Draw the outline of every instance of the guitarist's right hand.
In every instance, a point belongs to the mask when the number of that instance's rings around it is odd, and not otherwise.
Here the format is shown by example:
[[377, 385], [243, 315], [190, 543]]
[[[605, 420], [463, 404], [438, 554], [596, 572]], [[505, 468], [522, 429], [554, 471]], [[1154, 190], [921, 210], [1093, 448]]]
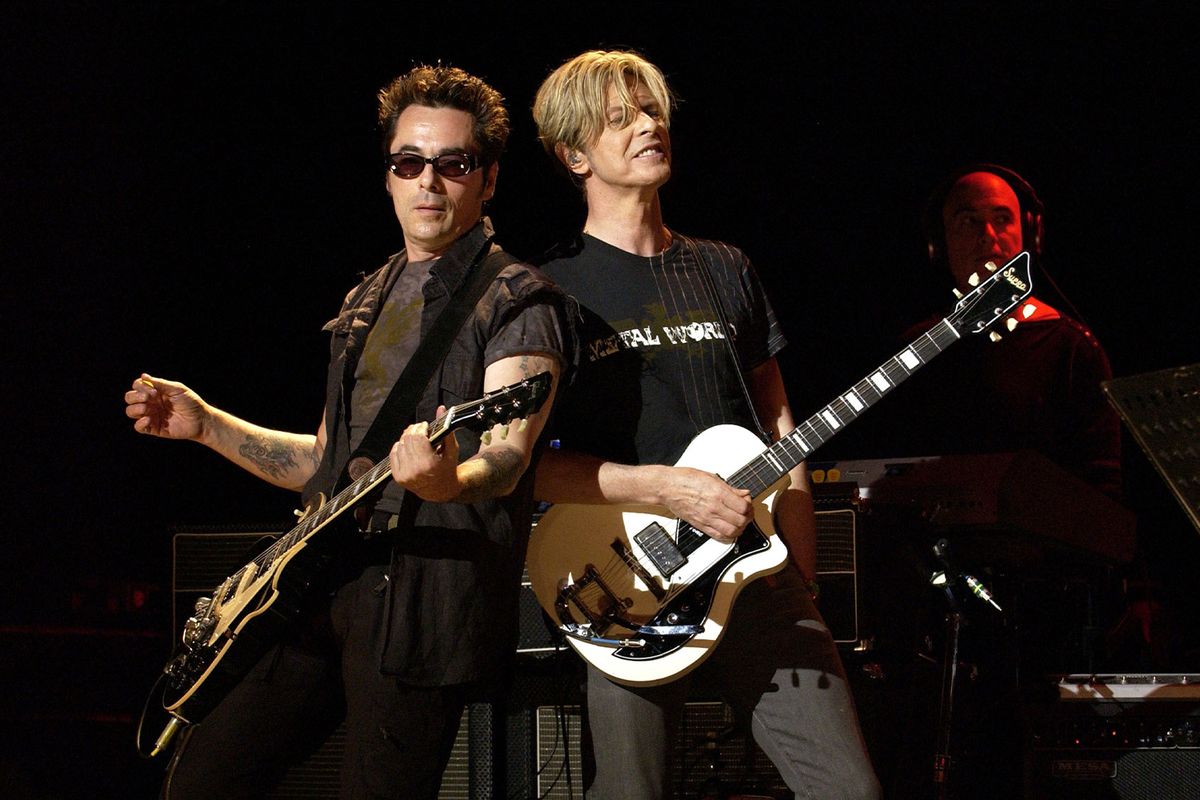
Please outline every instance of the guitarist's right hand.
[[126, 416], [134, 420], [134, 429], [140, 433], [174, 439], [199, 440], [204, 433], [205, 421], [209, 415], [209, 407], [196, 393], [183, 384], [154, 377], [144, 373], [132, 383], [131, 389], [125, 393]]
[[748, 490], [734, 488], [716, 475], [688, 467], [662, 467], [666, 472], [657, 488], [658, 504], [665, 506], [676, 516], [712, 538], [728, 543], [735, 541], [753, 518], [753, 506]]

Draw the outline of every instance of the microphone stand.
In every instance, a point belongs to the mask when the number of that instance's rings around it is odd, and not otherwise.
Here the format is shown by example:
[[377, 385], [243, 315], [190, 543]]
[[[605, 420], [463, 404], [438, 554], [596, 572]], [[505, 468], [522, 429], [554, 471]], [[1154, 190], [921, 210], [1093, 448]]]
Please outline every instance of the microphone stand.
[[973, 576], [959, 572], [950, 561], [948, 540], [941, 538], [933, 546], [933, 553], [945, 569], [934, 572], [930, 579], [931, 585], [943, 587], [949, 607], [944, 620], [944, 651], [937, 734], [933, 765], [933, 781], [937, 800], [952, 800], [951, 781], [952, 756], [950, 750], [955, 689], [959, 660], [959, 646], [960, 632], [965, 619], [955, 588], [964, 583], [973, 594], [1000, 610], [984, 584]]

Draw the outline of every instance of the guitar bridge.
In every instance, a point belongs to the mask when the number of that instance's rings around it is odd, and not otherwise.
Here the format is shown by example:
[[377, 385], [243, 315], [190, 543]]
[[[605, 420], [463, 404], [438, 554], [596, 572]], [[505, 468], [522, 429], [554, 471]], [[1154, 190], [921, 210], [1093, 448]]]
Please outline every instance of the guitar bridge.
[[[637, 626], [624, 619], [620, 612], [632, 604], [631, 600], [618, 598], [601, 577], [593, 565], [589, 565], [581, 578], [560, 588], [555, 606], [562, 625], [576, 625], [570, 612], [573, 605], [588, 621], [586, 625], [602, 635], [613, 623], [634, 630]], [[592, 587], [597, 588], [602, 596], [602, 607], [594, 611], [588, 604], [583, 596], [584, 592]]]

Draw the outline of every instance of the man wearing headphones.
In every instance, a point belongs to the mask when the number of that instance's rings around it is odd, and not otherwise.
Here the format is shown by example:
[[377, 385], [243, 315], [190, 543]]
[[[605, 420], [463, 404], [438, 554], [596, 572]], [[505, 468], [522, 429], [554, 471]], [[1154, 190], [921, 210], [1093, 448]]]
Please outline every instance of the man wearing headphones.
[[[1114, 499], [1121, 494], [1119, 419], [1103, 397], [1100, 384], [1112, 375], [1107, 355], [1089, 328], [1042, 300], [1042, 289], [1053, 284], [1043, 268], [1034, 274], [1034, 313], [997, 344], [979, 336], [963, 342], [921, 380], [931, 413], [921, 452], [1009, 452], [1024, 449], [1035, 450]], [[931, 196], [924, 219], [931, 260], [937, 268], [946, 270], [959, 291], [969, 291], [971, 274], [987, 277], [986, 262], [1002, 265], [1025, 249], [1040, 267], [1044, 207], [1030, 185], [1012, 170], [992, 164], [971, 164], [951, 174]]]
[[[985, 336], [965, 336], [830, 447], [836, 458], [888, 458], [998, 454], [1034, 450], [1097, 490], [1115, 498], [1121, 491], [1119, 419], [1102, 396], [1101, 382], [1112, 375], [1106, 354], [1090, 329], [1043, 300], [1044, 292], [1057, 288], [1040, 264], [1044, 206], [1030, 185], [1012, 170], [993, 164], [970, 164], [951, 173], [931, 194], [922, 217], [930, 261], [937, 279], [965, 294], [971, 290], [971, 276], [988, 277], [987, 262], [1001, 266], [1025, 250], [1034, 259], [1032, 313], [996, 343]], [[954, 711], [955, 779], [969, 781], [974, 798], [1018, 797], [1022, 738], [1020, 691], [1050, 672], [1087, 669], [1085, 631], [1089, 623], [1078, 609], [1084, 583], [1104, 580], [1074, 555], [1041, 550], [1033, 540], [994, 533], [969, 539], [921, 498], [911, 499], [921, 516], [898, 504], [891, 516], [876, 502], [869, 546], [862, 548], [860, 566], [871, 589], [863, 615], [877, 646], [875, 658], [895, 673], [890, 686], [904, 692], [893, 705], [912, 728], [893, 742], [872, 741], [886, 787], [903, 797], [930, 776], [910, 765], [927, 763], [935, 729], [939, 673], [911, 655], [922, 652], [934, 661], [941, 655], [921, 642], [937, 640], [947, 607], [944, 598], [928, 586], [931, 570], [941, 568], [927, 548], [935, 538], [947, 538], [962, 567], [985, 579], [1005, 612], [1002, 616], [964, 597], [962, 611], [973, 624], [963, 630], [963, 660], [973, 664], [971, 682], [962, 682]], [[978, 498], [996, 490], [987, 482], [1001, 477], [965, 469], [960, 476], [967, 486], [978, 479]], [[909, 343], [940, 321], [950, 304], [946, 302], [940, 312], [905, 331], [900, 340]], [[897, 735], [880, 727], [884, 740]], [[1055, 301], [1071, 306], [1060, 291]]]

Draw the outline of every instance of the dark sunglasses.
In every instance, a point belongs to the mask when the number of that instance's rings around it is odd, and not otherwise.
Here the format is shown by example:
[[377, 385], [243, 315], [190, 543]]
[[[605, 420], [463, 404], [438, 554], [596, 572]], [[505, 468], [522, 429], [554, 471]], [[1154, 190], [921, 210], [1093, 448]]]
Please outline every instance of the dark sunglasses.
[[414, 152], [391, 153], [384, 159], [388, 170], [402, 179], [410, 179], [418, 177], [424, 170], [426, 164], [430, 164], [438, 175], [447, 178], [460, 178], [481, 166], [476, 156], [466, 153], [449, 153], [426, 158]]

